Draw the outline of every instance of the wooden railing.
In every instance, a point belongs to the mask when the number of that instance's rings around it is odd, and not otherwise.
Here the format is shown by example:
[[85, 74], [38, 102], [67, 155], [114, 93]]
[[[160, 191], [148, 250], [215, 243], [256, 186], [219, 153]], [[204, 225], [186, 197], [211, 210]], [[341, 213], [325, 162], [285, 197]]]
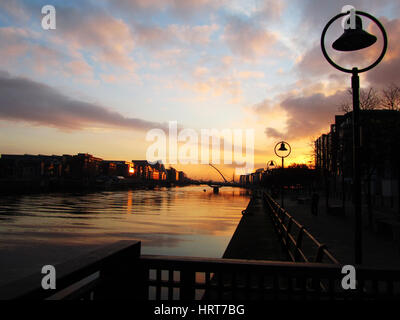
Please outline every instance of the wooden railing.
[[326, 245], [321, 243], [302, 225], [297, 221], [285, 210], [268, 194], [264, 193], [263, 195], [264, 199], [264, 203], [272, 219], [278, 235], [287, 252], [290, 259], [294, 262], [305, 262], [328, 263], [339, 264], [338, 260], [329, 252]]
[[55, 266], [57, 273], [56, 290], [45, 290], [41, 288], [41, 279], [43, 275], [39, 272], [32, 276], [0, 288], [0, 299], [62, 299], [85, 300], [121, 299], [142, 300], [181, 300], [185, 301], [204, 300], [298, 300], [395, 299], [400, 298], [400, 270], [376, 270], [357, 266], [357, 290], [343, 290], [341, 284], [343, 276], [340, 264], [304, 263], [207, 258], [159, 256], [140, 255], [140, 242], [122, 241], [72, 261]]

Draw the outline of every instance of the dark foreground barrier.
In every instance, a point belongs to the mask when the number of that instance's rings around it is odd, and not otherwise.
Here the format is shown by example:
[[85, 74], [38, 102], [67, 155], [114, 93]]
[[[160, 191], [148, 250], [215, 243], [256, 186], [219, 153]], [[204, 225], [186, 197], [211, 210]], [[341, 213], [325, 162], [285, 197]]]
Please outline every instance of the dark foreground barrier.
[[308, 263], [201, 258], [140, 255], [140, 242], [122, 241], [78, 259], [55, 266], [57, 271], [56, 290], [44, 290], [41, 286], [42, 274], [38, 273], [29, 277], [0, 288], [0, 299], [31, 299], [38, 300], [51, 299], [93, 300], [116, 299], [149, 300], [175, 300], [192, 301], [197, 299], [210, 300], [299, 300], [398, 299], [400, 294], [400, 270], [380, 270], [361, 267], [356, 267], [357, 290], [343, 290], [341, 284], [343, 276], [340, 264]]

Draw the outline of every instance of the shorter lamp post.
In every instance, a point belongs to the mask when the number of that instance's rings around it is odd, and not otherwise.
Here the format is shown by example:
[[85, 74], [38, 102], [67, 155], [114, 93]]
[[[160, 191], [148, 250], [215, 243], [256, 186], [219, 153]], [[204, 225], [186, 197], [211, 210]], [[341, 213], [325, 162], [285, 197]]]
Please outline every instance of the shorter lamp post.
[[273, 160], [271, 160], [267, 162], [267, 166], [266, 171], [270, 171], [268, 170], [272, 167], [276, 167], [277, 166], [275, 161]]
[[[283, 141], [281, 141], [276, 144], [274, 148], [274, 151], [277, 156], [281, 158], [282, 162], [282, 175], [281, 182], [282, 180], [281, 191], [281, 207], [284, 208], [284, 187], [283, 183], [284, 163], [284, 158], [288, 157], [289, 156], [291, 152], [291, 148], [289, 144], [287, 142]], [[279, 150], [278, 148], [279, 145]]]
[[269, 168], [274, 167], [276, 168], [277, 166], [276, 162], [273, 160], [271, 160], [267, 162], [267, 164], [266, 173], [269, 174], [270, 172], [271, 176], [269, 180], [270, 180], [270, 190], [272, 194], [273, 191], [273, 187], [272, 170]]

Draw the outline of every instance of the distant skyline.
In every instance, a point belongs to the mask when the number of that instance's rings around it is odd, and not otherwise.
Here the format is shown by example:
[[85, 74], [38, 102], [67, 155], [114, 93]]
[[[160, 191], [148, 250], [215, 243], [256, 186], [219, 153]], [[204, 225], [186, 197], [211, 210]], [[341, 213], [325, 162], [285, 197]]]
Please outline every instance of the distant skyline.
[[[361, 86], [381, 88], [392, 83], [400, 84], [400, 2], [391, 0], [378, 1], [366, 0], [349, 1], [285, 0], [278, 1], [200, 0], [168, 0], [34, 1], [1, 0], [0, 6], [0, 153], [61, 154], [89, 153], [105, 159], [145, 159], [147, 147], [152, 143], [145, 140], [146, 132], [154, 128], [165, 128], [168, 121], [177, 121], [180, 127], [196, 129], [255, 129], [255, 168], [265, 167], [268, 160], [278, 160], [273, 151], [274, 144], [283, 139], [292, 145], [292, 153], [285, 163], [306, 163], [310, 160], [312, 140], [328, 130], [343, 101], [348, 98], [346, 91], [350, 86], [350, 77], [334, 69], [324, 60], [319, 45], [320, 35], [327, 21], [339, 12], [344, 5], [352, 5], [377, 17], [385, 26], [389, 39], [388, 53], [379, 66], [361, 77]], [[352, 55], [339, 55], [329, 52], [342, 63], [351, 66], [360, 58], [370, 62], [381, 46], [380, 33], [364, 19], [365, 28], [378, 36], [377, 45]], [[173, 166], [186, 172], [191, 178], [218, 179], [218, 173], [207, 165], [178, 165]], [[56, 8], [57, 30], [41, 29], [41, 7], [49, 4]], [[339, 21], [326, 40], [331, 41], [342, 32]], [[233, 167], [220, 164], [220, 168], [228, 178], [233, 175]]]

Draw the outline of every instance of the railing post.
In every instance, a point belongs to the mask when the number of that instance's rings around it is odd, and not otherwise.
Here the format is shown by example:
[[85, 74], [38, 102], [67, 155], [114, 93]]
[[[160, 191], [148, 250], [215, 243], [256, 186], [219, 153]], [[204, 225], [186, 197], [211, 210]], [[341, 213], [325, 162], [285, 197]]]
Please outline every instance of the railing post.
[[180, 300], [183, 301], [193, 301], [195, 298], [195, 272], [192, 270], [181, 270], [180, 275], [180, 280], [181, 284], [180, 291]]
[[[299, 254], [301, 249], [303, 236], [304, 227], [302, 225], [301, 227], [298, 234], [296, 241], [296, 248], [295, 257], [295, 261], [298, 261], [299, 259], [300, 254]], [[309, 261], [304, 261], [307, 262]]]
[[139, 260], [139, 262], [138, 266], [134, 268], [131, 272], [134, 273], [136, 279], [135, 284], [135, 288], [134, 293], [135, 293], [133, 298], [136, 300], [148, 300], [149, 298], [149, 268], [142, 262], [144, 261]]
[[293, 217], [291, 216], [289, 216], [288, 225], [287, 223], [286, 232], [286, 238], [285, 240], [288, 251], [289, 249], [289, 245], [288, 247], [289, 240], [289, 236], [292, 224]]
[[320, 244], [320, 246], [318, 247], [314, 262], [318, 263], [322, 262], [323, 255], [325, 248], [326, 250], [326, 245], [324, 244]]
[[139, 288], [137, 281], [138, 277], [137, 272], [140, 267], [139, 265], [140, 253], [140, 242], [132, 246], [127, 248], [112, 255], [105, 260], [100, 272], [101, 289], [95, 293], [95, 299], [133, 299], [135, 290]]

